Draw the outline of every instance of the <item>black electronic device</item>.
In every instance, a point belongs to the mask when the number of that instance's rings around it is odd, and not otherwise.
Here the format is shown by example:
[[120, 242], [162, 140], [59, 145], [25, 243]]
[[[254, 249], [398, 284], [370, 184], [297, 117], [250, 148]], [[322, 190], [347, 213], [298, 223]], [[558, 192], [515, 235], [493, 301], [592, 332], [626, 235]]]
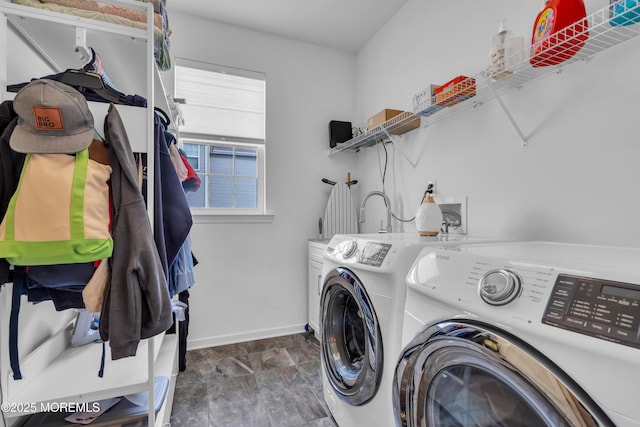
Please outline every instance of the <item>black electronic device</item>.
[[330, 148], [334, 148], [337, 144], [345, 142], [352, 138], [352, 126], [351, 122], [333, 120], [329, 122], [329, 129], [330, 141], [329, 139]]

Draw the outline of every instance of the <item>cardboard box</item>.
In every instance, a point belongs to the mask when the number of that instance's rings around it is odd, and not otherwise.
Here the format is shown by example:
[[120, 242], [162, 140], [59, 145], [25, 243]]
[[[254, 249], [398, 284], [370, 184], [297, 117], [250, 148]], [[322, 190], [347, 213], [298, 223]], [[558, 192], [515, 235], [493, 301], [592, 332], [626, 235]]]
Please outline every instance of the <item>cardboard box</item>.
[[401, 110], [385, 109], [372, 116], [368, 119], [367, 130], [371, 130], [381, 125], [388, 120], [404, 112]]
[[[420, 127], [420, 118], [411, 113], [400, 110], [384, 109], [368, 119], [368, 130], [371, 130], [389, 121], [391, 121], [385, 125], [385, 128], [389, 134], [399, 135]], [[397, 121], [392, 119], [397, 118]]]
[[436, 104], [445, 107], [449, 107], [476, 95], [476, 84], [474, 78], [463, 76], [459, 76], [435, 89], [435, 98]]
[[413, 102], [413, 111], [415, 115], [426, 117], [431, 115], [440, 110], [444, 108], [444, 107], [436, 104], [435, 99], [435, 91], [440, 85], [431, 84], [430, 87], [423, 90], [414, 95]]

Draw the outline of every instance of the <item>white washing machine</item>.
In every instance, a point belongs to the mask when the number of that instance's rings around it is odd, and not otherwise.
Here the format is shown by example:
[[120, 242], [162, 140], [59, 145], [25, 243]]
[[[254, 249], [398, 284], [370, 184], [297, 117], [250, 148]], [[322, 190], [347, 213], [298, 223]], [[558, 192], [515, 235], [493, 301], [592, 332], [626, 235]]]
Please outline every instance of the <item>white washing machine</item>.
[[595, 426], [640, 427], [640, 407], [637, 390], [640, 379], [640, 249], [534, 242], [513, 242], [422, 251], [408, 274], [403, 339], [405, 344], [397, 364], [393, 384], [394, 413], [398, 426], [522, 426], [526, 427]]
[[391, 390], [394, 368], [401, 349], [401, 337], [407, 273], [421, 249], [428, 246], [441, 246], [490, 241], [486, 239], [459, 235], [423, 237], [415, 233], [392, 233], [384, 234], [337, 235], [332, 238], [325, 253], [325, 261], [323, 265], [323, 288], [320, 306], [320, 338], [322, 350], [324, 397], [330, 412], [340, 427], [388, 427], [394, 424]]

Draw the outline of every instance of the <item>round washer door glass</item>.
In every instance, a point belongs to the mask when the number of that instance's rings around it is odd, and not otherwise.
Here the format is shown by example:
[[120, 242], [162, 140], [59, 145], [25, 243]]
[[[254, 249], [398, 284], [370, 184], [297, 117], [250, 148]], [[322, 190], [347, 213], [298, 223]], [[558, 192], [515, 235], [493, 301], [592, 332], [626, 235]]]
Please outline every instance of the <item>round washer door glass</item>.
[[582, 427], [613, 426], [612, 422], [586, 393], [554, 364], [533, 348], [518, 338], [491, 326], [477, 321], [456, 319], [431, 325], [424, 329], [404, 348], [396, 368], [393, 385], [394, 413], [399, 426], [458, 427]]
[[364, 287], [356, 275], [347, 269], [339, 267], [326, 276], [321, 299], [322, 357], [323, 367], [331, 387], [341, 400], [351, 405], [361, 405], [371, 400], [377, 392], [382, 376], [383, 359], [381, 334], [376, 314], [370, 299]]
[[[540, 417], [537, 411], [532, 408], [529, 402], [520, 395], [518, 391], [490, 372], [482, 368], [465, 365], [447, 367], [438, 372], [432, 379], [428, 392], [428, 397], [425, 401], [424, 411], [428, 420], [426, 425], [434, 427], [455, 427], [478, 426], [492, 427], [504, 426], [533, 427], [547, 426], [548, 422]], [[559, 425], [568, 425], [561, 422]]]

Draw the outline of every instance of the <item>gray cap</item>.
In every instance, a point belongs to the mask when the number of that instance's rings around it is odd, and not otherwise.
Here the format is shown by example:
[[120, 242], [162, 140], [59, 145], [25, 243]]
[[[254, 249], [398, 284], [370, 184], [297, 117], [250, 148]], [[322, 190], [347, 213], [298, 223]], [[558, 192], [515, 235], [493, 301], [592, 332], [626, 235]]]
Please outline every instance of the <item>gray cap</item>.
[[10, 145], [13, 150], [23, 153], [74, 153], [88, 148], [93, 139], [94, 121], [86, 100], [83, 95], [71, 86], [49, 79], [39, 79], [31, 82], [19, 91], [13, 101], [13, 107], [18, 116], [18, 124], [12, 133], [10, 140]]

